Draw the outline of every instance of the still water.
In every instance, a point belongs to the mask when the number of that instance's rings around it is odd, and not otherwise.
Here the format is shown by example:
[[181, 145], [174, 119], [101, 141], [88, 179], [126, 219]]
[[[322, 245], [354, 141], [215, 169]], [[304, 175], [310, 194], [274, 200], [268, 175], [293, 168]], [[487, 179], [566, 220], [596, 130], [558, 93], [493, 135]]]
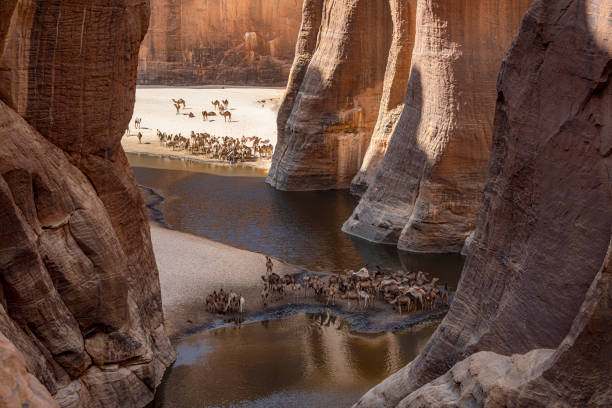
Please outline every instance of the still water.
[[435, 329], [435, 326], [426, 326], [399, 333], [388, 333], [373, 335], [354, 334], [349, 331], [345, 320], [325, 314], [299, 314], [288, 319], [267, 321], [236, 327], [223, 328], [188, 337], [175, 343], [178, 361], [168, 371], [151, 408], [232, 407], [256, 408], [271, 407], [350, 407], [369, 389], [408, 363], [420, 352]]
[[224, 167], [182, 160], [144, 155], [127, 154], [139, 184], [155, 189], [167, 198], [160, 208], [164, 215], [163, 221], [174, 229], [202, 236], [237, 247], [267, 254], [290, 264], [321, 272], [341, 272], [347, 269], [357, 270], [366, 264], [382, 266], [389, 269], [423, 270], [454, 286], [457, 281], [463, 265], [463, 258], [458, 255], [416, 255], [401, 252], [391, 246], [378, 245], [344, 234], [341, 230], [343, 222], [348, 219], [357, 203], [356, 199], [345, 191], [305, 192], [284, 192], [273, 189], [265, 183], [265, 171], [243, 167]]
[[[235, 407], [255, 408], [264, 407], [349, 407], [369, 389], [408, 363], [420, 352], [435, 329], [434, 324], [395, 333], [355, 334], [350, 331], [346, 320], [325, 314], [301, 313], [287, 319], [266, 321], [235, 327], [220, 328], [174, 341], [178, 358], [176, 363], [168, 370], [151, 406], [156, 408]], [[268, 254], [289, 264], [324, 272], [341, 272], [347, 269], [355, 270], [366, 264], [379, 265], [388, 269], [422, 270], [456, 287], [464, 259], [457, 255], [415, 255], [399, 252], [393, 247], [376, 245], [341, 233], [341, 225], [351, 214], [357, 201], [345, 191], [311, 192], [280, 192], [265, 184], [265, 171], [243, 167], [223, 167], [188, 161], [144, 155], [127, 154], [139, 184], [154, 189], [167, 199], [159, 206], [162, 221], [172, 228], [249, 250]]]

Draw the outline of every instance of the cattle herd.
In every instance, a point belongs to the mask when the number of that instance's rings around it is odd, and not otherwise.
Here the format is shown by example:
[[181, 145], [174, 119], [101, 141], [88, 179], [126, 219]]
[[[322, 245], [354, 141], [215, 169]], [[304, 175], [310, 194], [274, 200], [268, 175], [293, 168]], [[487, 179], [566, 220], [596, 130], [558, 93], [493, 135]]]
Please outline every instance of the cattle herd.
[[[293, 276], [287, 274], [282, 277], [272, 271], [273, 267], [272, 260], [266, 256], [266, 275], [262, 275], [263, 289], [260, 294], [260, 300], [265, 308], [270, 302], [282, 300], [289, 293], [296, 299], [311, 296], [316, 300], [327, 305], [336, 305], [336, 301], [345, 301], [348, 308], [358, 307], [362, 310], [373, 308], [376, 300], [381, 300], [391, 305], [399, 314], [434, 310], [438, 308], [448, 306], [450, 297], [448, 284], [438, 285], [439, 278], [429, 279], [428, 274], [421, 272], [408, 272], [400, 270], [396, 272], [385, 272], [379, 267], [369, 270], [367, 266], [356, 272], [349, 271], [344, 275], [334, 275], [324, 276], [313, 274], [306, 275], [298, 283]], [[222, 313], [231, 312], [242, 312], [245, 302], [243, 297], [232, 292], [227, 294], [221, 290], [208, 296], [206, 303], [210, 312]]]

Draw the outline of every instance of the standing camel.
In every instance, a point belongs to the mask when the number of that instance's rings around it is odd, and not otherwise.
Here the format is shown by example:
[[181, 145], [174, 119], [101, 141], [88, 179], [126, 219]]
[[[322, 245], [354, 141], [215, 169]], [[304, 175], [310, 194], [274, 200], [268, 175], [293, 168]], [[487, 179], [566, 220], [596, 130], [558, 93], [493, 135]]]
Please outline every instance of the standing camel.
[[208, 112], [204, 111], [202, 111], [203, 120], [208, 121]]
[[174, 104], [176, 111], [177, 116], [180, 112], [181, 105], [177, 103], [174, 103]]
[[231, 112], [227, 111], [223, 111], [219, 114], [224, 117], [224, 121], [227, 122], [229, 118], [229, 122], [232, 122], [232, 117]]

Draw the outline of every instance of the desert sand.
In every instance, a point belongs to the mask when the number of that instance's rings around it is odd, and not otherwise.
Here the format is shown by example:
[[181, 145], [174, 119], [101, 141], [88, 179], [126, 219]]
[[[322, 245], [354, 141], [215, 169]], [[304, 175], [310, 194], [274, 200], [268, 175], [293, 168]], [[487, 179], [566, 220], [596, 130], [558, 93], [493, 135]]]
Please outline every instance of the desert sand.
[[[206, 133], [219, 137], [228, 136], [236, 138], [255, 136], [270, 140], [271, 145], [277, 145], [276, 117], [278, 109], [284, 90], [279, 88], [225, 87], [200, 87], [196, 88], [170, 87], [157, 87], [141, 86], [136, 89], [136, 101], [129, 131], [122, 139], [122, 146], [126, 152], [151, 154], [185, 158], [207, 162], [222, 163], [202, 156], [191, 155], [184, 151], [174, 151], [160, 145], [156, 135], [157, 130], [171, 134], [179, 134], [189, 137], [191, 131]], [[201, 112], [205, 110], [209, 112], [215, 111], [211, 101], [229, 99], [229, 109], [232, 114], [232, 122], [226, 122], [218, 116], [208, 121], [203, 120]], [[183, 98], [186, 102], [186, 107], [177, 115], [171, 99]], [[243, 164], [266, 169], [270, 167], [270, 160], [261, 159], [256, 162]], [[141, 129], [135, 129], [134, 118], [142, 118]], [[142, 143], [138, 143], [138, 131], [143, 135]], [[194, 114], [194, 119], [187, 116], [190, 112]], [[260, 103], [261, 100], [265, 100], [264, 104]]]

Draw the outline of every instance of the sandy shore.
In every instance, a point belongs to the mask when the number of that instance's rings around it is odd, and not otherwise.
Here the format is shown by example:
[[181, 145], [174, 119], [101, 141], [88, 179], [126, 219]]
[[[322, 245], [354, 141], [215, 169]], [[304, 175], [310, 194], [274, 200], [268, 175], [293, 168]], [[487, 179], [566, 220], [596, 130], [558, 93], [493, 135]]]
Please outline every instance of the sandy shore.
[[[214, 290], [230, 289], [242, 294], [247, 300], [247, 310], [250, 315], [263, 310], [259, 301], [259, 292], [262, 286], [260, 277], [266, 272], [264, 255], [242, 250], [196, 236], [168, 229], [155, 223], [151, 223], [151, 231], [153, 246], [159, 270], [163, 304], [167, 330], [171, 338], [206, 327], [217, 317], [205, 310], [205, 297]], [[280, 274], [297, 274], [299, 270], [276, 261], [274, 271]]]
[[[136, 99], [133, 118], [142, 118], [141, 128], [136, 131], [133, 119], [130, 124], [130, 133], [125, 135], [122, 140], [122, 146], [126, 152], [139, 153], [177, 157], [211, 163], [226, 164], [219, 161], [189, 154], [182, 151], [174, 151], [159, 145], [156, 133], [158, 129], [163, 132], [182, 135], [188, 137], [192, 131], [209, 133], [215, 136], [228, 136], [236, 138], [255, 136], [269, 140], [274, 146], [277, 140], [276, 119], [278, 109], [284, 90], [276, 88], [214, 88], [138, 87], [136, 91]], [[210, 121], [204, 121], [201, 114], [202, 110], [215, 111], [211, 101], [229, 99], [233, 122], [225, 122], [222, 118], [218, 117]], [[171, 100], [181, 98], [186, 100], [186, 107], [178, 116]], [[260, 159], [254, 162], [244, 163], [244, 165], [266, 169], [270, 167], [270, 160]], [[137, 132], [143, 133], [142, 143], [138, 143]], [[187, 116], [192, 111], [196, 118], [191, 118]], [[265, 99], [265, 104], [258, 103]]]
[[[406, 329], [419, 324], [440, 321], [447, 309], [400, 316], [387, 303], [377, 300], [374, 308], [364, 311], [357, 308], [354, 302], [350, 310], [342, 299], [334, 306], [326, 306], [312, 296], [288, 294], [282, 299], [273, 301], [264, 309], [258, 297], [262, 288], [261, 276], [265, 274], [265, 255], [236, 248], [200, 237], [168, 229], [152, 221], [151, 226], [152, 242], [159, 270], [164, 313], [168, 335], [172, 338], [178, 338], [204, 330], [228, 324], [236, 324], [238, 316], [229, 315], [223, 316], [210, 313], [205, 308], [205, 297], [215, 289], [235, 290], [247, 299], [244, 323], [287, 317], [294, 313], [328, 311], [348, 320], [352, 330], [359, 332], [382, 332]], [[274, 271], [280, 275], [291, 274], [299, 281], [306, 274], [315, 274], [275, 260]]]

